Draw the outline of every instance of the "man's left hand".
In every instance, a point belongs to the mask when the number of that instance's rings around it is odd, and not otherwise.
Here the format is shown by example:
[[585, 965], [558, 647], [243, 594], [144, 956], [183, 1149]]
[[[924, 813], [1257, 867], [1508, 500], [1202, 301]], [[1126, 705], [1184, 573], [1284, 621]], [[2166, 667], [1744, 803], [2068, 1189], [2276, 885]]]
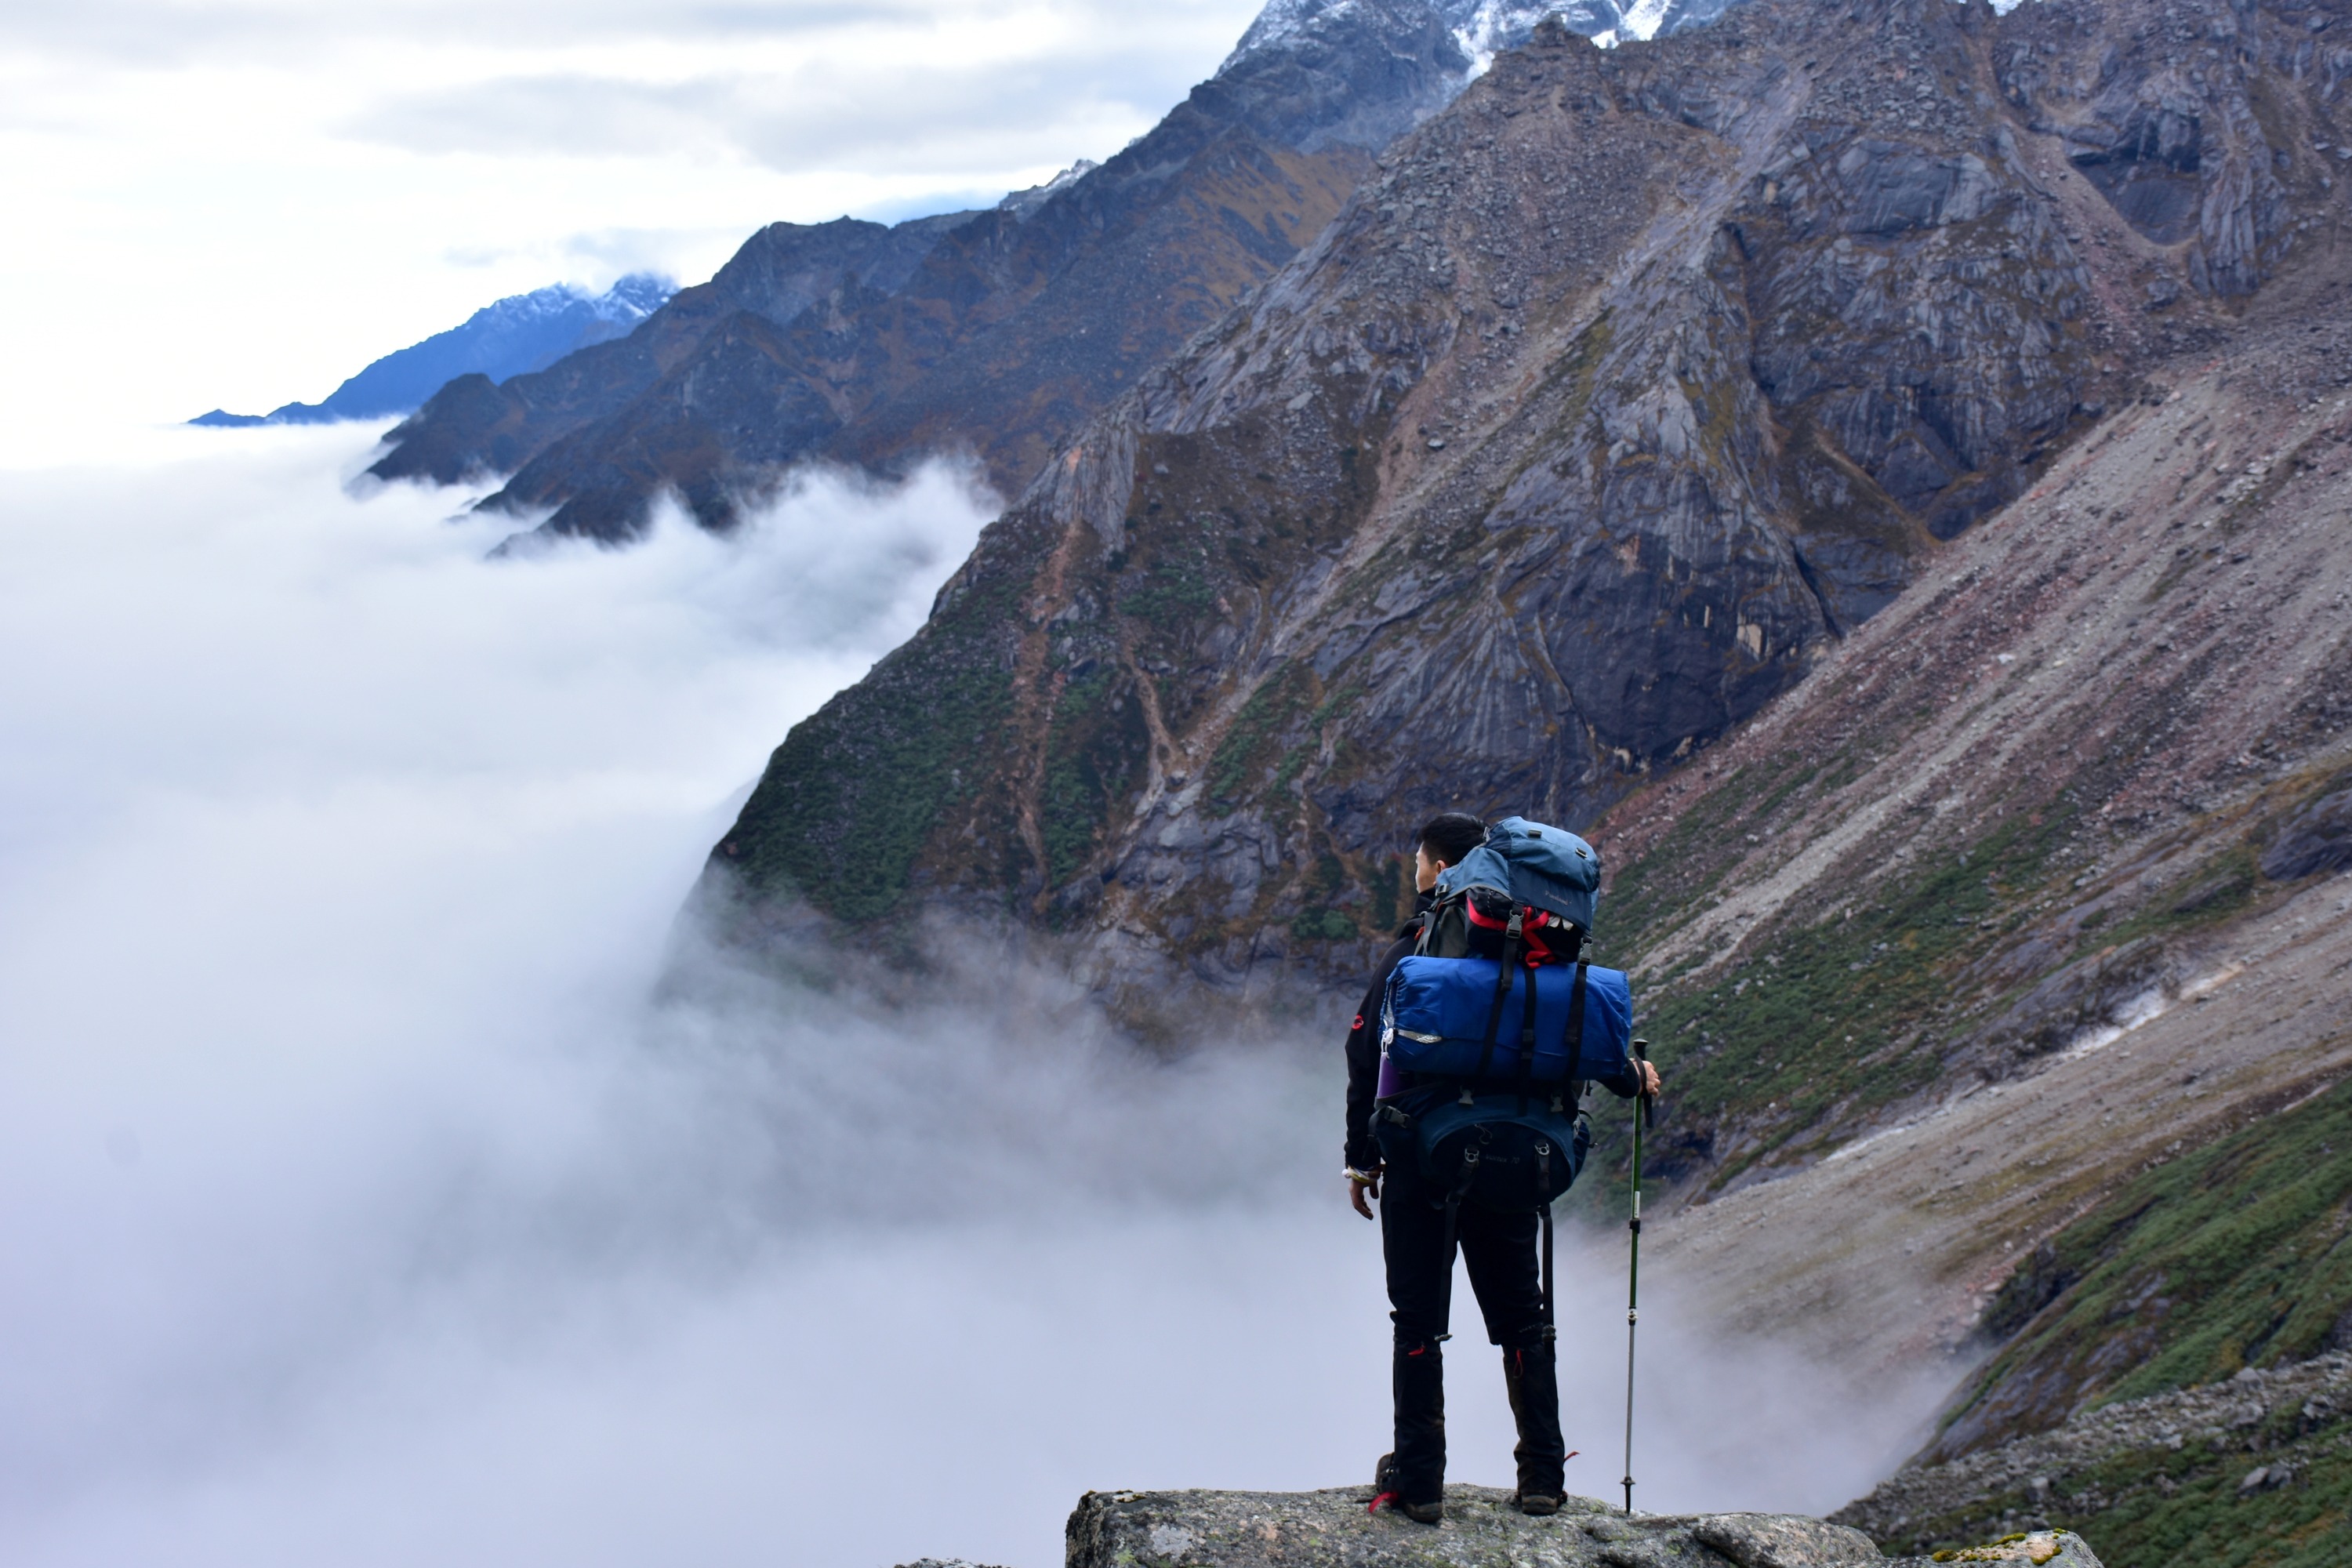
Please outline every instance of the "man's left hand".
[[1370, 1172], [1351, 1172], [1347, 1177], [1351, 1205], [1358, 1213], [1370, 1221], [1376, 1217], [1369, 1201], [1379, 1198], [1382, 1170], [1377, 1167]]

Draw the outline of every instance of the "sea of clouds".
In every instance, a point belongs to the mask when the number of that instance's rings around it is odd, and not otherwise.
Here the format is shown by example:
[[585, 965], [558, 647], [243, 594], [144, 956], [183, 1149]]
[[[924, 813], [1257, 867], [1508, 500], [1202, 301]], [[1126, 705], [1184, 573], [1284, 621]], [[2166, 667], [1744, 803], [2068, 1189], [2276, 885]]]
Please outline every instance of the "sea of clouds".
[[[704, 858], [783, 732], [913, 630], [995, 504], [951, 464], [891, 487], [805, 475], [736, 536], [719, 541], [667, 515], [644, 546], [483, 559], [512, 524], [459, 516], [460, 493], [347, 488], [366, 439], [346, 428], [174, 434], [110, 465], [0, 471], [0, 1560], [23, 1568], [755, 1563], [879, 1568], [925, 1554], [1050, 1568], [1068, 1506], [1087, 1488], [1350, 1485], [1384, 1447], [1388, 1357], [1376, 1237], [1340, 1195], [1336, 1042], [1265, 1032], [1165, 1064], [1130, 1051], [1057, 979], [971, 942], [913, 996], [747, 971], [678, 916]], [[1828, 1508], [1868, 1486], [1923, 1413], [1757, 1346], [1717, 1347], [1664, 1277], [1643, 1307], [1643, 1500], [1647, 1506]], [[1562, 1296], [1573, 1487], [1613, 1496], [1622, 1433], [1622, 1238], [1567, 1238]], [[1455, 1479], [1508, 1484], [1509, 1418], [1465, 1289], [1451, 1383]]]

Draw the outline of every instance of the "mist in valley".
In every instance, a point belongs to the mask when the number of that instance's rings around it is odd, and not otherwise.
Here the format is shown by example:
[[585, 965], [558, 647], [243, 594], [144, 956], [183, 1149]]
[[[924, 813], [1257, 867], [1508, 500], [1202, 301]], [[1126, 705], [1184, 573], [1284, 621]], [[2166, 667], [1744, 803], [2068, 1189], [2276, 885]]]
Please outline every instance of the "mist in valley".
[[[678, 916], [705, 855], [784, 731], [910, 633], [997, 503], [951, 464], [893, 486], [809, 474], [727, 540], [664, 516], [645, 546], [483, 559], [514, 524], [457, 515], [462, 494], [348, 487], [366, 457], [349, 428], [174, 436], [112, 465], [0, 472], [0, 1560], [29, 1568], [470, 1563], [891, 1564], [925, 1554], [1048, 1568], [1067, 1508], [1085, 1489], [1356, 1485], [1385, 1443], [1388, 1333], [1376, 1237], [1341, 1195], [1337, 1040], [1272, 1026], [1167, 1064], [1130, 1052], [1067, 985], [975, 931], [940, 936], [938, 980], [882, 996], [829, 963], [822, 984], [748, 969]], [[1827, 1510], [1869, 1487], [1921, 1429], [1933, 1379], [1890, 1389], [1762, 1347], [1711, 1342], [1698, 1281], [1646, 1277], [1638, 1471], [1645, 1508]], [[1560, 1313], [1572, 1489], [1615, 1497], [1623, 1410], [1622, 1235], [1567, 1236]], [[1508, 1485], [1509, 1415], [1465, 1284], [1452, 1347], [1453, 1479]]]

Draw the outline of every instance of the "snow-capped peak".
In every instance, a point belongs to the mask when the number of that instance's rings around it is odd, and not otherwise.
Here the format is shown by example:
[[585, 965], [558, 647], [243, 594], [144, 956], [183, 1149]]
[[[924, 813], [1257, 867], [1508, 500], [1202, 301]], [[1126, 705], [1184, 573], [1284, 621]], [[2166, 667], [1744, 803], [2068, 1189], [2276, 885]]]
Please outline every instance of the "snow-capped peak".
[[505, 297], [477, 311], [467, 324], [486, 327], [518, 327], [583, 310], [595, 321], [632, 325], [648, 316], [677, 291], [676, 282], [661, 275], [647, 272], [626, 275], [601, 296], [575, 283], [559, 283], [520, 295]]
[[621, 278], [604, 294], [588, 300], [593, 313], [600, 320], [632, 324], [652, 314], [678, 291], [677, 281], [662, 274], [638, 271]]
[[1082, 158], [1044, 184], [1008, 194], [998, 204], [999, 208], [1013, 213], [1016, 218], [1024, 220], [1046, 202], [1072, 185], [1100, 166], [1095, 160]]
[[[1682, 10], [1696, 10], [1709, 19], [1730, 0], [1423, 0], [1430, 15], [1445, 26], [1472, 64], [1468, 76], [1482, 74], [1495, 53], [1521, 44], [1544, 17], [1556, 15], [1567, 28], [1607, 46], [1629, 38], [1648, 38]], [[1357, 11], [1361, 0], [1269, 0], [1219, 69], [1221, 75], [1247, 56], [1266, 48], [1285, 47], [1318, 26]]]

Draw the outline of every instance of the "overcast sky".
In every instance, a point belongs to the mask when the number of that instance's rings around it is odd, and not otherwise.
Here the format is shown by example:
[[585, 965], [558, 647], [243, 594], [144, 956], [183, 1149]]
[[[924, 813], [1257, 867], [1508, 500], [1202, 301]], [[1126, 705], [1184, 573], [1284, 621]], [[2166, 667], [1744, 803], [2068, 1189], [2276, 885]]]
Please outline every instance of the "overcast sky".
[[658, 5], [629, 0], [77, 0], [70, 5], [14, 0], [0, 11], [0, 199], [16, 241], [5, 248], [6, 384], [0, 401], [0, 457], [37, 460], [102, 423], [180, 420], [218, 405], [247, 412], [322, 395], [371, 358], [453, 324], [492, 299], [562, 279], [597, 285], [640, 266], [699, 281], [759, 224], [854, 215], [894, 217], [986, 200], [1124, 145], [1214, 68], [1257, 9], [1258, 0], [721, 0]]

